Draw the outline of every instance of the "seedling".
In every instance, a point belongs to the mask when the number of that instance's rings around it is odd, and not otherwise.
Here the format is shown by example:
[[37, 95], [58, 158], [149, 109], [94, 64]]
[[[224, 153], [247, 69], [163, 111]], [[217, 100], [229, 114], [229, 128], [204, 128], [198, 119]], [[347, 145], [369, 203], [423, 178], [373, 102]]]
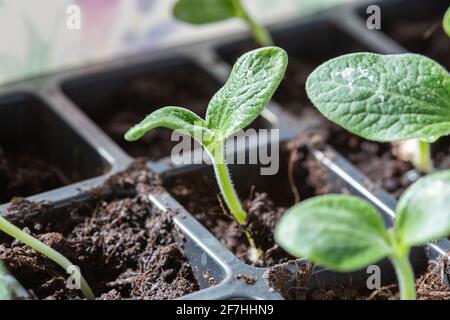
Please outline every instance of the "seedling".
[[256, 42], [262, 46], [270, 46], [274, 44], [269, 33], [265, 27], [257, 23], [248, 13], [245, 9], [240, 0], [179, 0], [175, 5], [173, 9], [173, 15], [178, 19], [193, 24], [198, 25], [212, 23], [234, 18], [240, 18], [247, 24]]
[[[209, 103], [205, 120], [187, 109], [176, 107], [165, 107], [155, 111], [149, 115], [140, 123], [131, 128], [125, 135], [125, 140], [134, 141], [139, 139], [149, 131], [158, 127], [163, 127], [175, 130], [179, 130], [197, 140], [205, 149], [212, 161], [217, 181], [226, 204], [237, 222], [241, 225], [245, 225], [247, 218], [247, 214], [243, 208], [232, 183], [224, 155], [224, 144], [226, 139], [240, 129], [244, 128], [253, 122], [266, 106], [283, 78], [287, 65], [288, 58], [286, 53], [283, 49], [275, 47], [266, 47], [249, 52], [240, 57], [234, 66], [226, 83], [214, 96]], [[250, 245], [254, 250], [255, 244], [248, 231], [246, 233]]]
[[399, 200], [396, 210], [397, 217], [394, 228], [387, 230], [380, 215], [374, 207], [366, 201], [354, 196], [342, 195], [326, 195], [307, 200], [289, 209], [276, 226], [275, 235], [276, 242], [289, 253], [297, 257], [304, 257], [319, 265], [340, 272], [350, 272], [363, 268], [388, 256], [395, 268], [399, 285], [401, 298], [407, 300], [416, 298], [415, 281], [414, 273], [409, 260], [410, 247], [427, 244], [428, 242], [450, 235], [450, 212], [448, 205], [450, 198], [450, 169], [430, 174], [420, 179], [407, 190]]
[[449, 7], [446, 12], [444, 16], [443, 23], [443, 28], [447, 35], [450, 37], [450, 7]]
[[381, 142], [387, 142], [411, 139], [416, 139], [418, 148], [414, 149], [413, 163], [418, 169], [424, 172], [430, 172], [433, 167], [430, 154], [430, 143], [450, 133], [450, 77], [445, 68], [429, 58], [415, 54], [382, 55], [371, 53], [355, 53], [338, 57], [327, 62], [318, 67], [309, 77], [306, 84], [306, 88], [309, 98], [322, 114], [349, 131], [366, 139]]
[[[36, 251], [44, 255], [59, 265], [65, 270], [70, 270], [70, 267], [74, 265], [66, 258], [55, 250], [40, 241], [28, 234], [24, 232], [12, 224], [4, 218], [0, 216], [0, 230], [29, 246]], [[81, 290], [84, 296], [88, 299], [94, 299], [95, 297], [92, 291], [83, 276], [80, 273], [80, 282]], [[0, 292], [1, 290], [1, 278], [0, 280]]]

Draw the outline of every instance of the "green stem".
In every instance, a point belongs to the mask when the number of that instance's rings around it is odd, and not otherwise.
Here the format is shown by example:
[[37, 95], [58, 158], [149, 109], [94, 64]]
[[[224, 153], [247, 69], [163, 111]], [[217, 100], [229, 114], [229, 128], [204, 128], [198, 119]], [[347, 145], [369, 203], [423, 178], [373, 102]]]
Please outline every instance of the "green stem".
[[398, 252], [392, 255], [390, 258], [394, 266], [396, 273], [399, 286], [401, 300], [415, 300], [416, 298], [415, 278], [413, 270], [411, 264], [409, 260], [409, 250], [403, 249], [398, 249]]
[[242, 5], [241, 0], [233, 0], [233, 4], [236, 11], [236, 15], [240, 17], [247, 23], [252, 34], [255, 40], [259, 45], [263, 47], [268, 46], [272, 46], [274, 43], [272, 38], [270, 34], [266, 28], [262, 25], [257, 23], [247, 12]]
[[[21, 230], [2, 217], [0, 217], [0, 230], [31, 247], [36, 251], [46, 256], [62, 267], [63, 269], [67, 271], [69, 267], [74, 266], [69, 260], [59, 253], [50, 247], [26, 233]], [[95, 296], [83, 276], [80, 273], [81, 290], [84, 295], [87, 299], [94, 299]]]
[[429, 172], [433, 171], [433, 166], [431, 156], [431, 148], [429, 143], [424, 141], [418, 140], [417, 139], [418, 147], [418, 151], [416, 155], [414, 156], [413, 161], [414, 166], [421, 171], [425, 173], [429, 173]]
[[248, 242], [250, 247], [247, 253], [250, 260], [255, 263], [259, 261], [262, 252], [257, 248], [249, 230], [244, 225], [247, 219], [247, 213], [243, 208], [233, 185], [231, 179], [224, 157], [224, 141], [217, 141], [205, 148], [207, 150], [212, 160], [217, 182], [221, 191], [223, 197], [227, 206], [237, 222], [244, 228], [244, 233]]
[[236, 220], [241, 226], [246, 222], [247, 214], [242, 207], [239, 199], [235, 190], [233, 186], [227, 166], [225, 162], [224, 155], [224, 151], [223, 142], [215, 142], [212, 146], [208, 148], [210, 155], [213, 160], [213, 164], [218, 184], [224, 199], [229, 209]]

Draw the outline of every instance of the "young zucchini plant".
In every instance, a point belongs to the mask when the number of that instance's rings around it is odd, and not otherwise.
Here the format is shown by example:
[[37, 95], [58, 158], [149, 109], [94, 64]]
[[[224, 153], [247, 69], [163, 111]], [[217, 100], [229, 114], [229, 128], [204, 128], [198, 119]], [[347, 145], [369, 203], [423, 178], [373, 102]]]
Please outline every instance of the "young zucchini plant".
[[[237, 131], [246, 127], [254, 121], [266, 106], [283, 78], [287, 65], [288, 58], [286, 53], [283, 49], [275, 47], [267, 47], [248, 52], [240, 57], [233, 67], [229, 78], [223, 87], [213, 96], [208, 106], [205, 120], [186, 108], [168, 106], [155, 111], [149, 115], [140, 123], [131, 128], [125, 135], [125, 140], [134, 141], [139, 139], [150, 130], [159, 127], [163, 127], [175, 130], [179, 130], [197, 140], [205, 149], [212, 161], [217, 181], [226, 204], [234, 218], [241, 226], [245, 226], [247, 214], [243, 208], [232, 183], [224, 155], [224, 148], [225, 140]], [[245, 230], [250, 246], [249, 257], [258, 256], [254, 241], [246, 228]]]
[[430, 172], [433, 168], [430, 152], [430, 143], [435, 141], [439, 138], [450, 133], [450, 76], [446, 69], [434, 61], [421, 55], [412, 54], [383, 55], [371, 53], [354, 53], [335, 58], [319, 66], [307, 79], [306, 88], [309, 98], [322, 114], [349, 131], [366, 139], [381, 142], [388, 142], [412, 139], [417, 141], [417, 147], [412, 150], [413, 155], [411, 159], [416, 168], [424, 172]]
[[416, 298], [415, 280], [414, 273], [409, 260], [409, 255], [411, 247], [425, 244], [433, 240], [439, 239], [450, 234], [450, 210], [448, 205], [450, 201], [450, 169], [430, 174], [420, 179], [407, 190], [399, 200], [396, 210], [396, 220], [394, 228], [387, 230], [380, 215], [374, 207], [366, 201], [354, 196], [342, 195], [326, 195], [307, 200], [289, 209], [277, 224], [275, 232], [275, 240], [284, 250], [297, 257], [307, 258], [317, 264], [339, 272], [350, 272], [363, 268], [388, 256], [395, 268], [399, 285], [401, 299], [408, 300]]
[[233, 18], [240, 18], [247, 24], [256, 42], [261, 46], [269, 46], [273, 45], [273, 41], [268, 31], [264, 26], [257, 23], [247, 12], [241, 2], [241, 0], [178, 0], [173, 9], [173, 15], [178, 19], [185, 22], [198, 25], [211, 23], [225, 20]]
[[[47, 245], [18, 228], [4, 218], [0, 216], [0, 230], [14, 238], [29, 246], [36, 251], [42, 254], [52, 260], [57, 264], [61, 266], [66, 272], [73, 264], [69, 260], [58, 252]], [[93, 292], [82, 275], [80, 273], [80, 282], [81, 290], [86, 299], [94, 299], [95, 297]]]

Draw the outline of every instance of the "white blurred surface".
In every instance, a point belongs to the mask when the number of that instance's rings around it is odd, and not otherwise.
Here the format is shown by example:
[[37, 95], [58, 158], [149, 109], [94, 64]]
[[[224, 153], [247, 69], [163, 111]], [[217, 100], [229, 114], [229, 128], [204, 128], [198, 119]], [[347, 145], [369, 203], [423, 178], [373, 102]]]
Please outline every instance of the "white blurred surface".
[[[171, 16], [171, 9], [175, 0], [0, 0], [0, 84], [11, 81], [59, 69], [111, 58], [118, 55], [134, 53], [140, 50], [149, 50], [221, 35], [246, 29], [241, 21], [231, 20], [206, 26], [193, 26], [174, 20]], [[246, 7], [260, 22], [269, 23], [292, 18], [338, 3], [347, 2], [353, 0], [244, 0]], [[69, 30], [66, 25], [68, 17], [67, 7], [74, 4], [81, 8], [82, 23], [80, 30]]]

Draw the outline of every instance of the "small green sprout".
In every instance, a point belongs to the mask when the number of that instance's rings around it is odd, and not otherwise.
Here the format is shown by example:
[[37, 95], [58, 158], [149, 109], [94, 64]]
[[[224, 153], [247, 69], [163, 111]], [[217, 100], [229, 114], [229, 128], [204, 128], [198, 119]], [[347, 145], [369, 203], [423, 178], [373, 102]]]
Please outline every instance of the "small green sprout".
[[0, 262], [0, 300], [9, 300], [11, 299], [11, 295], [10, 290], [7, 279], [6, 271], [4, 268], [3, 264]]
[[443, 28], [447, 35], [450, 37], [450, 6], [445, 13], [443, 20]]
[[[0, 216], [0, 230], [14, 238], [20, 241], [29, 246], [36, 251], [42, 254], [52, 260], [59, 265], [66, 271], [73, 265], [69, 260], [55, 250], [28, 234], [23, 231], [12, 224], [4, 218]], [[84, 296], [88, 299], [94, 299], [95, 296], [86, 281], [82, 275], [80, 275], [80, 280], [81, 290]], [[0, 280], [0, 288], [1, 286], [1, 278]]]
[[[179, 130], [197, 140], [204, 148], [212, 160], [217, 181], [224, 199], [231, 213], [240, 225], [245, 225], [247, 218], [247, 214], [243, 208], [232, 183], [224, 155], [224, 148], [225, 140], [240, 129], [245, 128], [253, 122], [267, 105], [284, 76], [288, 60], [286, 52], [282, 48], [272, 47], [266, 47], [249, 52], [240, 57], [234, 66], [226, 83], [214, 96], [209, 103], [205, 120], [187, 109], [176, 107], [165, 107], [155, 111], [149, 115], [140, 123], [131, 128], [125, 135], [125, 140], [134, 141], [139, 139], [150, 130], [159, 127], [163, 127], [175, 130]], [[255, 245], [249, 233], [245, 232], [251, 247], [255, 250]]]
[[366, 139], [381, 142], [388, 142], [412, 139], [418, 140], [412, 161], [416, 168], [424, 172], [429, 172], [434, 168], [431, 160], [429, 143], [434, 142], [439, 138], [450, 133], [450, 76], [446, 69], [434, 61], [421, 55], [412, 54], [383, 55], [371, 53], [354, 53], [335, 58], [319, 66], [309, 77], [306, 84], [307, 93], [310, 99], [322, 114], [349, 131]]
[[407, 190], [400, 199], [397, 205], [396, 212], [397, 217], [394, 228], [387, 230], [379, 213], [371, 204], [355, 196], [341, 195], [328, 195], [316, 197], [305, 201], [289, 209], [276, 226], [275, 235], [276, 242], [284, 249], [294, 256], [307, 258], [319, 265], [340, 272], [350, 272], [363, 268], [388, 256], [395, 268], [400, 290], [401, 299], [408, 300], [416, 298], [415, 281], [414, 273], [409, 260], [409, 255], [411, 247], [425, 244], [433, 240], [439, 239], [450, 234], [450, 169], [430, 174], [420, 179]]
[[211, 23], [225, 20], [233, 18], [240, 18], [247, 24], [256, 42], [261, 46], [269, 46], [273, 45], [273, 41], [269, 33], [265, 27], [259, 24], [247, 13], [240, 0], [179, 0], [175, 5], [173, 9], [173, 15], [179, 20], [198, 25]]

